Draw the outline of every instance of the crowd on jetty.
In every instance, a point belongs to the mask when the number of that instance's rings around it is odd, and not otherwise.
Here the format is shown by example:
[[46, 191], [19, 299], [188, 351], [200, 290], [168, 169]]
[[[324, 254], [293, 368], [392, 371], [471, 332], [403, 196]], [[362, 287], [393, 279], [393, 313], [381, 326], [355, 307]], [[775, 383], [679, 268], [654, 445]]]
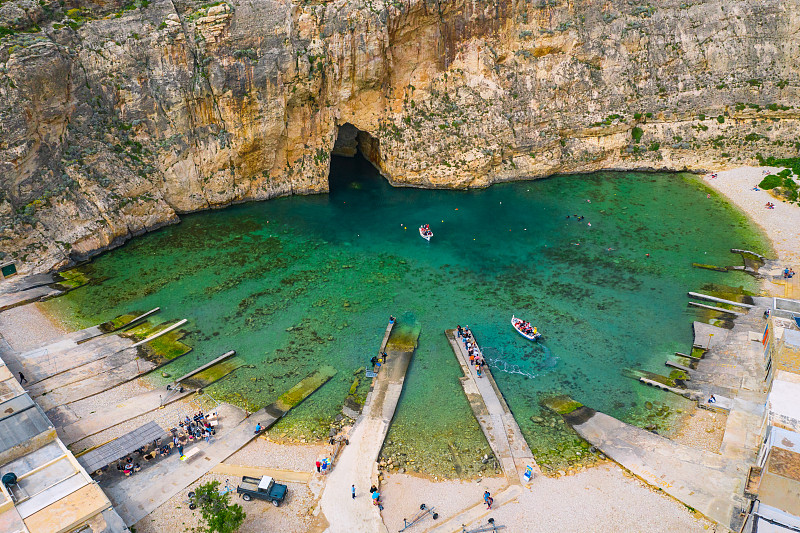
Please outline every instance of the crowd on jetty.
[[458, 324], [456, 331], [457, 339], [461, 339], [468, 353], [470, 365], [474, 365], [477, 377], [482, 377], [482, 368], [486, 366], [485, 358], [480, 350], [468, 325], [464, 329]]

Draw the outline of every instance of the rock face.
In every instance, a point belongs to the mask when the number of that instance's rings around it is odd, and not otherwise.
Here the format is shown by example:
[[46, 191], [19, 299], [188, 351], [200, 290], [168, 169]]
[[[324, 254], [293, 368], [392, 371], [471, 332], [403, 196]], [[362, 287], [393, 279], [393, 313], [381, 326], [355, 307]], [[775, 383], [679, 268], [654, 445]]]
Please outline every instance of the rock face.
[[393, 184], [426, 187], [481, 187], [498, 181], [604, 169], [716, 169], [752, 161], [756, 155], [797, 156], [799, 123], [800, 5], [796, 0], [704, 1], [572, 0], [403, 0], [384, 2], [354, 0], [296, 3], [280, 0], [232, 1], [203, 4], [182, 0], [93, 1], [7, 0], [0, 2], [0, 249], [23, 270], [43, 270], [81, 259], [147, 230], [178, 221], [181, 213], [285, 195], [326, 192], [330, 159], [340, 126], [350, 124], [336, 151], [351, 154], [356, 145]]

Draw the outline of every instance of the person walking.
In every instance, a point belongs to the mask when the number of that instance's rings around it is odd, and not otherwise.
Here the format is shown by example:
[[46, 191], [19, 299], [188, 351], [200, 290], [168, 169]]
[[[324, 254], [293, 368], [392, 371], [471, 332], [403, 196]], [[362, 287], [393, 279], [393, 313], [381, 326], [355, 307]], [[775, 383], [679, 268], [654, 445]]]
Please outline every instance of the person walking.
[[486, 490], [483, 495], [484, 502], [487, 504], [488, 508], [491, 508], [491, 505], [490, 501], [492, 501], [491, 495], [489, 491], [487, 490]]
[[181, 456], [182, 458], [184, 454], [183, 451], [184, 449], [183, 444], [179, 443], [177, 446], [177, 448], [179, 452], [179, 459]]
[[351, 486], [351, 491], [352, 499], [355, 499], [356, 497], [356, 490], [354, 485]]
[[29, 382], [28, 381], [22, 372], [19, 372], [19, 378], [21, 385], [23, 382], [25, 383]]
[[317, 460], [315, 464], [316, 465], [316, 469], [317, 473], [320, 473], [321, 471], [321, 464], [320, 460]]

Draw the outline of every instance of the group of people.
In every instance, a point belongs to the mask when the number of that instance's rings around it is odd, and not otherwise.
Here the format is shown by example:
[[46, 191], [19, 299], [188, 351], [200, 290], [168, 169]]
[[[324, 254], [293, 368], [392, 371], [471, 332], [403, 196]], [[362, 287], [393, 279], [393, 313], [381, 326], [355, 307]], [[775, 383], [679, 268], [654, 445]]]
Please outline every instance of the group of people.
[[328, 456], [321, 459], [317, 459], [315, 464], [317, 473], [322, 475], [326, 475], [329, 471], [332, 465]]
[[471, 331], [467, 325], [464, 329], [458, 324], [456, 332], [457, 338], [462, 340], [469, 356], [470, 366], [474, 365], [477, 377], [482, 377], [482, 368], [486, 366], [486, 362], [482, 354], [475, 341]]
[[775, 208], [775, 204], [770, 202], [766, 202], [765, 207], [765, 208], [769, 209], [773, 209]]
[[429, 226], [429, 224], [425, 224], [421, 226], [421, 232], [423, 236], [432, 236], [433, 234]]
[[534, 326], [533, 328], [530, 323], [526, 321], [521, 321], [519, 324], [519, 329], [527, 335], [534, 336], [534, 337], [538, 335], [538, 328]]
[[379, 352], [379, 356], [374, 356], [369, 360], [374, 369], [375, 367], [380, 368], [384, 364], [385, 364], [388, 359], [388, 355], [385, 351]]
[[[132, 473], [137, 472], [141, 469], [140, 463], [134, 461], [134, 460], [130, 455], [123, 460], [118, 461], [117, 470], [122, 472], [126, 476], [130, 476]], [[136, 451], [141, 453], [141, 449]]]
[[783, 277], [788, 279], [792, 278], [795, 274], [795, 273], [792, 268], [786, 267], [783, 272]]
[[380, 500], [380, 493], [375, 485], [372, 485], [370, 489], [371, 497], [373, 504], [373, 505], [377, 506], [382, 510], [384, 509]]
[[186, 437], [189, 441], [203, 439], [208, 442], [213, 435], [215, 435], [215, 430], [208, 418], [208, 416], [201, 411], [191, 417], [185, 416], [184, 420], [179, 421], [178, 427], [182, 428], [186, 435]]

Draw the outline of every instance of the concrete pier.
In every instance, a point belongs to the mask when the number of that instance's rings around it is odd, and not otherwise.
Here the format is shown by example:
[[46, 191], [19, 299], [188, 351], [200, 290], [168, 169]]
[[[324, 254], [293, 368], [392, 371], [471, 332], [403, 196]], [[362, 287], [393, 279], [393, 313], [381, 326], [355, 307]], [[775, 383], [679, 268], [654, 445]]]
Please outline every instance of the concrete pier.
[[527, 466], [532, 466], [535, 474], [539, 474], [540, 470], [530, 450], [512, 413], [497, 386], [490, 369], [486, 366], [482, 377], [478, 379], [474, 366], [469, 364], [469, 356], [463, 342], [457, 338], [455, 330], [446, 330], [445, 334], [464, 373], [464, 377], [460, 378], [461, 383], [474, 414], [493, 452], [502, 465], [503, 471], [509, 483], [516, 484], [525, 483], [523, 475]]
[[690, 301], [689, 304], [691, 306], [708, 310], [725, 313], [737, 316], [741, 316], [744, 314], [739, 312], [723, 308], [708, 305]]
[[235, 350], [231, 350], [196, 369], [176, 379], [174, 383], [178, 384], [183, 381], [215, 365], [236, 354]]
[[[382, 342], [380, 351], [387, 351], [388, 361], [380, 368], [369, 392], [363, 409], [348, 437], [349, 443], [340, 454], [328, 478], [319, 504], [329, 524], [327, 531], [331, 533], [349, 533], [362, 532], [369, 533], [388, 532], [377, 507], [372, 504], [368, 489], [373, 485], [379, 486], [377, 460], [401, 394], [407, 369], [416, 346], [416, 336], [408, 338], [402, 325], [394, 329], [394, 324], [389, 324]], [[350, 495], [351, 485], [355, 485], [359, 496], [354, 501]]]
[[[688, 374], [692, 369], [690, 368], [668, 360], [664, 363], [668, 367], [674, 368], [685, 372]], [[687, 377], [687, 382], [690, 378]]]
[[744, 308], [749, 309], [755, 307], [754, 305], [737, 302], [699, 293], [693, 292], [688, 292], [688, 296], [695, 298], [726, 304]]
[[622, 422], [612, 417], [585, 407], [580, 407], [563, 416], [578, 434], [633, 474], [722, 525], [737, 531], [741, 523], [739, 512], [745, 501], [741, 495], [748, 472], [748, 466], [745, 462], [680, 444], [640, 428]]

